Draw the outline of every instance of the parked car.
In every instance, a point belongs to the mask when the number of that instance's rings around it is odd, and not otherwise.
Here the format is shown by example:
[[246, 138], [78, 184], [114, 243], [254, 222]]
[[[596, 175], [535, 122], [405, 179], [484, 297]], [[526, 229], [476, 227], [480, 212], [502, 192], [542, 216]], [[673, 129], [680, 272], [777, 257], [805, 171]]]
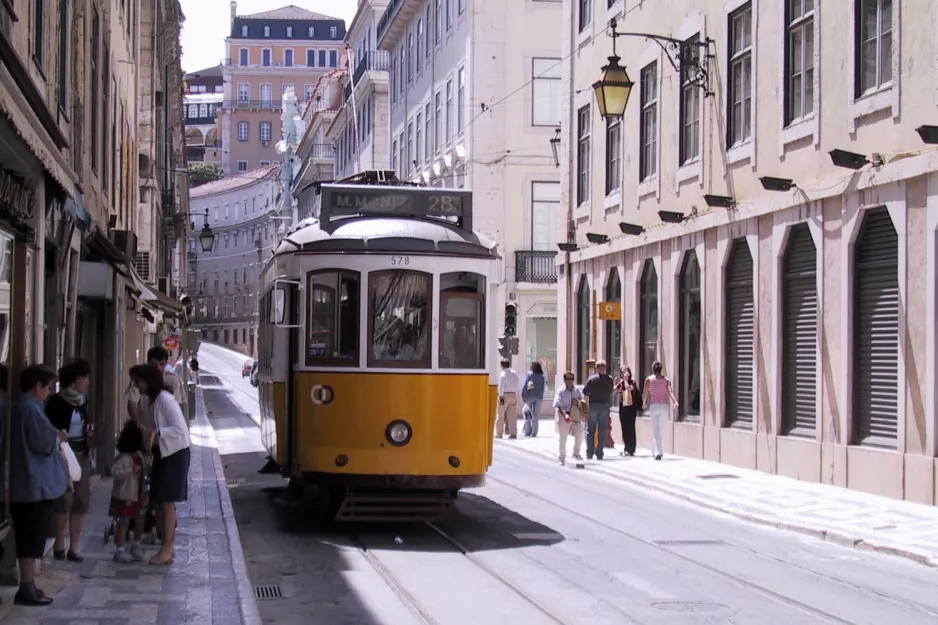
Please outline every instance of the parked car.
[[259, 386], [258, 376], [258, 363], [256, 360], [253, 365], [252, 370], [250, 376], [250, 382], [252, 386], [257, 387]]
[[255, 362], [249, 359], [244, 362], [242, 368], [242, 378], [250, 376], [254, 366]]

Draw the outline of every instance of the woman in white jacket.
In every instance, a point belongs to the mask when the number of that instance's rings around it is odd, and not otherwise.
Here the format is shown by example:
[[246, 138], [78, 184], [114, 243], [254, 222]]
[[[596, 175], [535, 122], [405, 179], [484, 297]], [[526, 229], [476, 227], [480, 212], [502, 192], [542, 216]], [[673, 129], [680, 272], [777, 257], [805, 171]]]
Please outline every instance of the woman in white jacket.
[[146, 398], [156, 427], [149, 436], [147, 447], [153, 449], [154, 457], [150, 489], [150, 501], [156, 506], [157, 527], [162, 539], [161, 549], [150, 561], [150, 565], [171, 565], [174, 558], [174, 539], [176, 523], [175, 503], [188, 500], [188, 476], [190, 460], [190, 439], [188, 427], [179, 405], [172, 394], [165, 389], [162, 373], [156, 365], [140, 365], [131, 369], [131, 376], [140, 394]]

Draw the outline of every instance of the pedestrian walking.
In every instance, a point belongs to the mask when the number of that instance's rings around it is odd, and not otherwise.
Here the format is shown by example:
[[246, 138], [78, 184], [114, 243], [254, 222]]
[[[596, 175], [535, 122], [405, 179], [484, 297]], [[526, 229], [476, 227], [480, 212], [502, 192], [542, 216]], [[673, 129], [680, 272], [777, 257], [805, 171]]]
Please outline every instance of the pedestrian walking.
[[[163, 377], [165, 389], [172, 394], [184, 414], [188, 400], [186, 388], [179, 376], [171, 371], [167, 371], [167, 366], [169, 359], [169, 354], [167, 350], [159, 345], [148, 350], [147, 355], [147, 364], [156, 366], [160, 371]], [[128, 414], [132, 420], [137, 422], [141, 396], [132, 380], [124, 392], [124, 399], [127, 404]]]
[[[68, 431], [67, 443], [72, 450], [81, 468], [81, 477], [55, 504], [57, 523], [53, 551], [54, 559], [81, 563], [84, 559], [78, 552], [84, 519], [90, 509], [91, 440], [94, 436], [94, 423], [88, 413], [87, 392], [90, 384], [91, 366], [85, 359], [75, 359], [62, 367], [58, 372], [60, 391], [48, 398], [45, 407], [46, 416], [56, 429]], [[66, 528], [69, 535], [69, 543], [66, 551], [65, 538]]]
[[47, 538], [52, 530], [55, 502], [67, 491], [68, 479], [60, 453], [60, 445], [69, 438], [67, 430], [57, 430], [47, 418], [43, 404], [50, 393], [56, 380], [56, 374], [44, 365], [26, 366], [20, 376], [20, 396], [12, 410], [10, 438], [10, 468], [9, 485], [10, 507], [19, 572], [19, 588], [14, 597], [14, 604], [29, 606], [45, 606], [52, 603], [52, 599], [35, 586], [35, 561], [43, 559]]
[[502, 359], [501, 364], [502, 371], [499, 378], [498, 392], [498, 405], [496, 423], [496, 438], [502, 438], [507, 425], [509, 439], [517, 439], [517, 423], [518, 419], [517, 408], [520, 382], [517, 372], [511, 368], [509, 359]]
[[583, 395], [589, 399], [589, 414], [587, 438], [587, 459], [592, 459], [594, 455], [599, 460], [603, 460], [605, 443], [608, 435], [610, 422], [610, 409], [615, 385], [613, 379], [606, 372], [606, 361], [598, 360], [595, 364], [595, 372], [587, 381], [583, 389]]
[[574, 438], [573, 457], [577, 460], [582, 460], [581, 451], [584, 435], [584, 422], [588, 419], [590, 412], [589, 407], [583, 399], [583, 393], [574, 387], [575, 377], [572, 372], [566, 372], [563, 377], [564, 387], [558, 390], [553, 401], [553, 405], [558, 436], [558, 461], [561, 466], [565, 465], [567, 441], [568, 436], [572, 434]]
[[616, 390], [620, 395], [619, 417], [623, 440], [624, 449], [620, 455], [625, 456], [634, 456], [637, 444], [636, 428], [635, 427], [638, 410], [642, 403], [642, 395], [635, 382], [630, 367], [621, 367], [620, 375], [616, 382]]
[[661, 421], [669, 418], [671, 405], [677, 411], [678, 403], [673, 394], [671, 381], [663, 375], [663, 366], [661, 362], [655, 361], [652, 366], [653, 374], [645, 380], [643, 392], [643, 407], [649, 414], [651, 420], [653, 437], [652, 454], [655, 460], [662, 460], [661, 429]]
[[176, 503], [186, 501], [188, 497], [188, 478], [190, 459], [190, 439], [188, 427], [179, 405], [165, 388], [163, 375], [156, 365], [143, 365], [134, 368], [132, 374], [138, 390], [146, 399], [156, 427], [149, 435], [146, 447], [155, 451], [151, 482], [150, 501], [157, 506], [157, 528], [162, 540], [160, 551], [149, 561], [151, 565], [171, 565], [174, 559], [174, 543], [176, 523]]
[[546, 382], [541, 364], [534, 361], [522, 384], [521, 395], [524, 405], [522, 410], [524, 419], [524, 435], [531, 437], [537, 437], [539, 428], [539, 412], [542, 404], [546, 386]]

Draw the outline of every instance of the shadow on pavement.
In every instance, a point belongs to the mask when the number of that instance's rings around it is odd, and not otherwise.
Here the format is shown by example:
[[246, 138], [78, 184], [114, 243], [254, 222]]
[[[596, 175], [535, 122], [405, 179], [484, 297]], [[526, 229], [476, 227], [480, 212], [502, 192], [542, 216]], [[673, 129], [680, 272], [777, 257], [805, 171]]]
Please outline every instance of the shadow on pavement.
[[203, 395], [206, 407], [206, 413], [216, 431], [235, 429], [243, 429], [247, 432], [256, 433], [259, 442], [261, 434], [256, 423], [239, 405], [232, 401], [229, 395], [230, 391], [220, 385], [215, 386], [200, 384], [203, 390]]

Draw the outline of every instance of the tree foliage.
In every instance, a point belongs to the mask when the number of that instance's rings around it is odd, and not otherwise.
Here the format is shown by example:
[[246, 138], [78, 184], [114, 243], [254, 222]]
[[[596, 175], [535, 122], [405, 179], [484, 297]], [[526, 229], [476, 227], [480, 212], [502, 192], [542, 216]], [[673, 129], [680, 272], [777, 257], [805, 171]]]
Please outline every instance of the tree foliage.
[[194, 163], [188, 167], [189, 189], [193, 188], [215, 181], [225, 178], [225, 172], [217, 164], [203, 163]]

